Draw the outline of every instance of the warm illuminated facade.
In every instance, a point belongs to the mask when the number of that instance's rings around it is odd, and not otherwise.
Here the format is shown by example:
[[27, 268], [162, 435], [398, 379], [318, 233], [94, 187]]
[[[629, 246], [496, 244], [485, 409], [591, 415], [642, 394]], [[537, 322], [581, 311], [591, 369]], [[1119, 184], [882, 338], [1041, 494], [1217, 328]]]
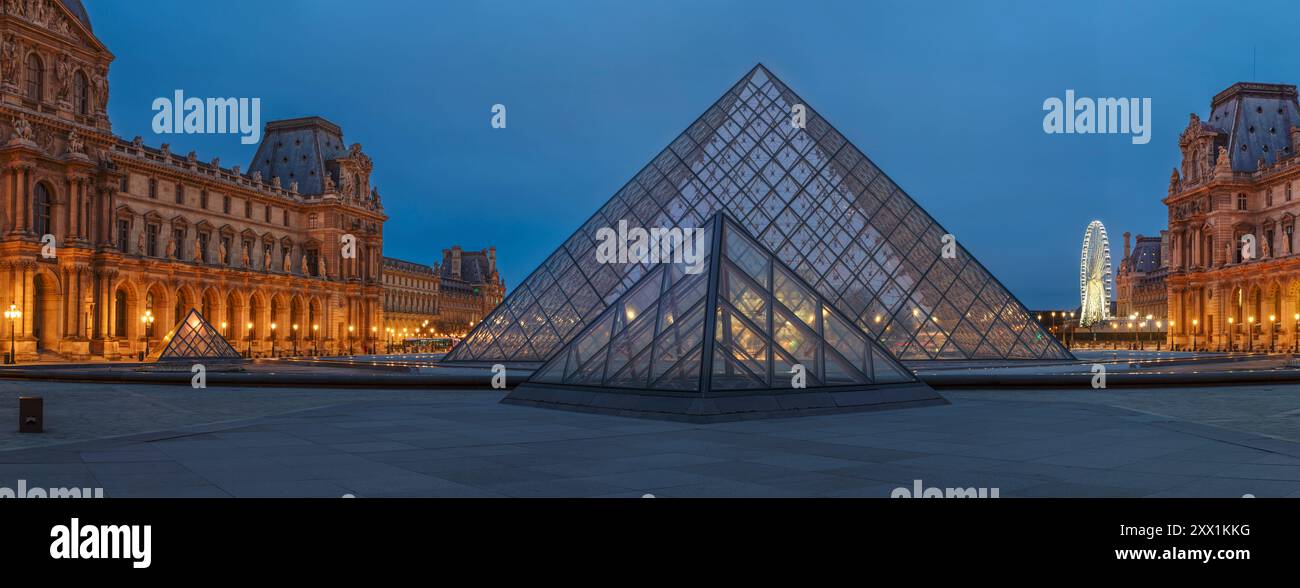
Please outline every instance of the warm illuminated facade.
[[1183, 156], [1181, 167], [1173, 171], [1165, 203], [1169, 209], [1170, 260], [1167, 294], [1171, 317], [1176, 321], [1170, 337], [1175, 345], [1187, 345], [1195, 333], [1198, 348], [1290, 348], [1296, 345], [1300, 286], [1300, 257], [1296, 256], [1295, 219], [1300, 212], [1300, 201], [1292, 196], [1300, 178], [1300, 161], [1295, 156], [1300, 146], [1300, 106], [1295, 85], [1239, 83], [1214, 96], [1208, 120], [1193, 114], [1179, 141]]
[[504, 296], [505, 286], [497, 271], [495, 246], [479, 251], [464, 251], [459, 245], [443, 251], [443, 261], [440, 265], [430, 266], [388, 257], [384, 257], [384, 286], [385, 338], [396, 341], [404, 336], [432, 335], [461, 337], [498, 304]]
[[[370, 180], [372, 162], [358, 144], [345, 145], [340, 127], [316, 117], [270, 122], [248, 170], [170, 152], [168, 144], [147, 147], [140, 137], [128, 142], [112, 134], [107, 116], [107, 72], [114, 55], [93, 35], [88, 17], [78, 0], [41, 0], [0, 5], [0, 36], [3, 44], [0, 86], [0, 223], [0, 302], [13, 305], [22, 317], [12, 322], [18, 359], [74, 359], [131, 357], [144, 348], [148, 332], [154, 344], [191, 308], [196, 308], [241, 351], [261, 355], [291, 348], [296, 336], [299, 349], [346, 350], [351, 337], [359, 348], [383, 323], [381, 265], [384, 210]], [[55, 248], [43, 254], [42, 237], [52, 235]], [[356, 238], [350, 256], [343, 236]], [[147, 315], [156, 318], [151, 326], [141, 319]]]
[[1166, 281], [1168, 270], [1166, 240], [1162, 230], [1162, 237], [1147, 237], [1137, 234], [1135, 245], [1129, 232], [1124, 232], [1123, 255], [1115, 278], [1117, 318], [1127, 320], [1135, 315], [1144, 322], [1149, 315], [1152, 322], [1160, 322], [1163, 329], [1163, 323], [1168, 320], [1167, 288]]

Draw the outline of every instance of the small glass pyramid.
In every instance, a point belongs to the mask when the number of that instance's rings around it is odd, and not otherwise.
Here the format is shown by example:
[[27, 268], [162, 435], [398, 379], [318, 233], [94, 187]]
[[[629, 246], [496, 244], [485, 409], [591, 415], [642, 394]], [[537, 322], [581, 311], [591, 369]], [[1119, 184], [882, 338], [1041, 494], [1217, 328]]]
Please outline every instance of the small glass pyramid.
[[214, 361], [242, 361], [242, 356], [214, 327], [204, 319], [197, 309], [191, 309], [177, 325], [163, 337], [163, 343], [148, 356], [148, 361], [163, 362], [193, 361], [197, 360]]
[[[595, 261], [596, 231], [623, 222], [643, 227], [697, 227], [718, 212], [726, 212], [839, 315], [878, 342], [892, 357], [906, 361], [1070, 359], [1070, 353], [1031, 316], [1024, 306], [957, 241], [950, 256], [943, 256], [946, 230], [868, 158], [780, 80], [760, 64], [745, 75], [566, 240], [447, 356], [447, 361], [540, 362], [551, 360], [641, 279], [647, 269], [636, 264], [603, 264]], [[747, 326], [726, 309], [723, 321], [737, 329], [725, 345], [745, 340]], [[718, 367], [729, 377], [766, 379], [768, 375]], [[784, 331], [796, 339], [812, 323], [804, 321]], [[804, 126], [796, 126], [791, 119], [798, 106], [807, 114]], [[768, 311], [735, 307], [737, 313]], [[773, 285], [752, 283], [768, 290]]]
[[[644, 269], [643, 276], [505, 400], [509, 402], [579, 408], [586, 399], [621, 405], [628, 412], [675, 413], [704, 418], [721, 414], [783, 411], [782, 396], [808, 404], [810, 392], [856, 392], [852, 397], [825, 394], [811, 400], [812, 406], [827, 409], [941, 399], [828, 302], [725, 213], [719, 213], [701, 229], [708, 247], [697, 265], [679, 263], [637, 264]], [[740, 399], [750, 408], [727, 409], [728, 399]], [[907, 392], [879, 393], [900, 384]], [[640, 406], [648, 394], [654, 397], [649, 408]], [[696, 406], [696, 400], [709, 399], [709, 403]], [[796, 372], [803, 380], [796, 386]]]

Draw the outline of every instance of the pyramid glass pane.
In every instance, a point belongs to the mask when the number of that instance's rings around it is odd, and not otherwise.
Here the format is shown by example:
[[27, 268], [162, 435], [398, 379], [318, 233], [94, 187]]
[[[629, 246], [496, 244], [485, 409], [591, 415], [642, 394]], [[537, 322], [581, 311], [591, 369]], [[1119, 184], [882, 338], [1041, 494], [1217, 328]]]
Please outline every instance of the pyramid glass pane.
[[[764, 334], [769, 327], [757, 317], [770, 313], [773, 275], [753, 252], [760, 246], [819, 297], [898, 359], [1061, 359], [1071, 355], [957, 242], [955, 256], [943, 257], [942, 236], [948, 232], [815, 110], [762, 66], [757, 66], [723, 95], [594, 214], [448, 356], [448, 360], [550, 360], [644, 277], [647, 270], [641, 263], [610, 264], [596, 262], [597, 230], [626, 224], [647, 229], [694, 227], [723, 210], [753, 239], [726, 244], [726, 258], [748, 281], [727, 274], [726, 320], [741, 315]], [[802, 321], [809, 310], [791, 298], [785, 308]], [[792, 123], [793, 106], [804, 106], [807, 122], [801, 129]], [[558, 304], [558, 295], [546, 296], [551, 282], [563, 290], [567, 304]], [[761, 308], [750, 285], [770, 294]], [[781, 301], [795, 294], [780, 288]], [[512, 328], [493, 328], [504, 321]]]
[[149, 360], [162, 362], [175, 361], [242, 361], [242, 355], [214, 328], [202, 316], [196, 309], [191, 309], [180, 322], [163, 337], [163, 344], [149, 355]]
[[[743, 227], [723, 213], [711, 220], [710, 235], [721, 230], [716, 243], [723, 255], [706, 255], [698, 273], [686, 273], [684, 264], [661, 264], [648, 271], [624, 295], [614, 301], [589, 327], [536, 372], [529, 383], [634, 390], [688, 391], [791, 391], [794, 367], [802, 366], [806, 387], [862, 385], [916, 381], [907, 370], [888, 357], [863, 332], [744, 231]], [[875, 361], [887, 364], [880, 372], [885, 381], [877, 383]], [[741, 269], [734, 261], [738, 255], [755, 273]], [[758, 284], [757, 279], [781, 289], [781, 294]], [[711, 318], [712, 337], [705, 338]], [[741, 244], [729, 249], [726, 240]]]

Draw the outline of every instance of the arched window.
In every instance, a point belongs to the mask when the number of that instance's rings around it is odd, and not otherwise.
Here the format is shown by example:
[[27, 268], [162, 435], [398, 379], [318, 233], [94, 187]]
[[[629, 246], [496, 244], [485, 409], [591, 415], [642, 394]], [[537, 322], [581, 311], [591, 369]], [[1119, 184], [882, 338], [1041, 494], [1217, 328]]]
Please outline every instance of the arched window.
[[36, 184], [33, 208], [34, 229], [37, 237], [52, 233], [51, 218], [52, 220], [51, 208], [52, 200], [44, 182]]
[[44, 71], [43, 62], [35, 52], [28, 55], [27, 64], [27, 97], [31, 100], [40, 102], [43, 98], [44, 92]]
[[73, 97], [73, 103], [76, 114], [84, 116], [88, 114], [89, 110], [88, 89], [88, 81], [85, 75], [79, 70], [74, 74]]

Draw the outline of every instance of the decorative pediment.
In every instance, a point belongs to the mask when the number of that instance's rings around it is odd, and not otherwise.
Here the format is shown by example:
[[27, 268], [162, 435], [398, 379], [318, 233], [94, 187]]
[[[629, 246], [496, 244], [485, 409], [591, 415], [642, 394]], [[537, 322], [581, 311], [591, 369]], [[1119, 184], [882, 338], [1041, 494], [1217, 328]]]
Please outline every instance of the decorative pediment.
[[145, 213], [144, 218], [148, 222], [155, 222], [160, 223], [163, 221], [163, 217], [157, 212], [153, 210], [148, 211], [150, 212]]
[[211, 231], [216, 227], [206, 219], [202, 219], [195, 224], [195, 229], [202, 231]]
[[172, 226], [176, 228], [188, 228], [190, 223], [184, 216], [180, 215], [175, 215], [169, 221]]
[[249, 240], [256, 240], [260, 237], [255, 231], [249, 228], [247, 228], [239, 233], [242, 239]]
[[119, 205], [116, 209], [116, 214], [120, 217], [133, 217], [137, 215], [136, 211], [129, 206], [125, 205]]
[[221, 235], [230, 237], [236, 233], [235, 229], [229, 224], [224, 224], [218, 230]]
[[280, 244], [284, 246], [291, 247], [294, 243], [293, 239], [287, 235], [280, 238]]

